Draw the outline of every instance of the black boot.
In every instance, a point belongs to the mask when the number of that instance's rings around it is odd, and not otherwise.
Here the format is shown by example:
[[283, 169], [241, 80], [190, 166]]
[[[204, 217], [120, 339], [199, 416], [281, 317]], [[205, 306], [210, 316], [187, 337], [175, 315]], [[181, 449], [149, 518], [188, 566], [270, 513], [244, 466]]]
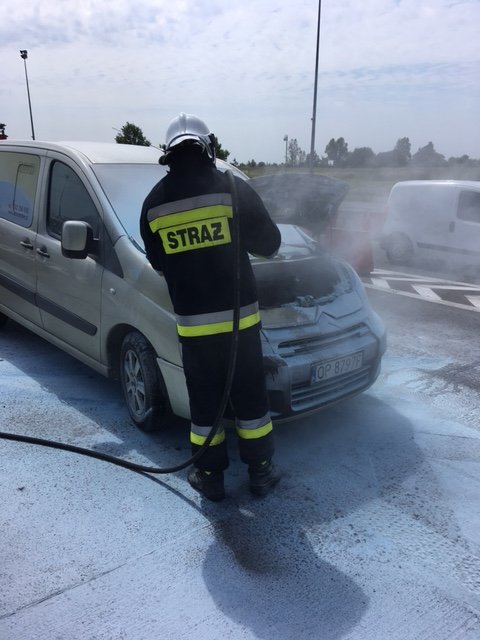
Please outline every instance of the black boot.
[[279, 471], [275, 467], [270, 460], [268, 460], [261, 463], [249, 465], [250, 491], [254, 494], [260, 496], [264, 496], [268, 494], [271, 489], [279, 482], [281, 475]]
[[224, 479], [223, 472], [208, 472], [197, 469], [192, 469], [188, 475], [188, 481], [192, 487], [211, 501], [220, 501], [225, 498]]

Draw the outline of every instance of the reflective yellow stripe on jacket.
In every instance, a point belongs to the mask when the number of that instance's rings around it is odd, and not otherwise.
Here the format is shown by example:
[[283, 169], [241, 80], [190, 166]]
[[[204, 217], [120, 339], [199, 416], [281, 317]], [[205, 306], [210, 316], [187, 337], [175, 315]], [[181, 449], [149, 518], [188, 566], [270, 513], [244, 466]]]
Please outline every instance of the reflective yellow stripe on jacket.
[[147, 217], [151, 231], [159, 234], [166, 254], [172, 254], [181, 252], [206, 248], [231, 242], [231, 237], [228, 219], [233, 217], [231, 195], [227, 193], [219, 194], [207, 194], [163, 204], [153, 208], [148, 211]]
[[[183, 337], [197, 337], [232, 332], [233, 330], [233, 309], [226, 311], [184, 316], [177, 315], [177, 326], [178, 334]], [[240, 307], [240, 317], [239, 328], [242, 330], [251, 327], [260, 322], [260, 316], [257, 302]]]

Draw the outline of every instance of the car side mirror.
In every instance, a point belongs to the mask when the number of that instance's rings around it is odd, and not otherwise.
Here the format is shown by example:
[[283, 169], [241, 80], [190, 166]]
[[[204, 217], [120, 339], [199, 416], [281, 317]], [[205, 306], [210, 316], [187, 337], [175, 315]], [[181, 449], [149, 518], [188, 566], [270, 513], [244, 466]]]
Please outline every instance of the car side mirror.
[[61, 250], [64, 257], [75, 259], [85, 259], [91, 253], [96, 253], [98, 242], [94, 239], [92, 227], [85, 221], [72, 220], [63, 222], [61, 240]]

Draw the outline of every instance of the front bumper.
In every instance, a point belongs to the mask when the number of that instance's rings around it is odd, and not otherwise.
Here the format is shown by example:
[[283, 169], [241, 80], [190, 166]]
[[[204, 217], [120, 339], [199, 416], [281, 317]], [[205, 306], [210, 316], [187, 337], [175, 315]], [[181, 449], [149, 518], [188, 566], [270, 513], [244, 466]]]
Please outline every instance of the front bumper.
[[[387, 345], [384, 331], [377, 337], [366, 323], [361, 322], [345, 330], [301, 338], [278, 340], [271, 352], [264, 355], [267, 387], [272, 415], [273, 419], [283, 419], [317, 410], [362, 392], [369, 388], [379, 375], [382, 356]], [[362, 367], [313, 384], [311, 380], [312, 367], [321, 363], [348, 356], [361, 351], [363, 355]], [[269, 335], [270, 345], [273, 337]]]

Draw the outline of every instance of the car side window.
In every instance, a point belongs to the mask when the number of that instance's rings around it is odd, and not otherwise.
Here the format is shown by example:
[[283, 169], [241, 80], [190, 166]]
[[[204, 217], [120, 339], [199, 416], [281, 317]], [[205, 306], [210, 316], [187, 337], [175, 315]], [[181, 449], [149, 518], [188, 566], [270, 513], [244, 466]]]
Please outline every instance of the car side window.
[[0, 217], [26, 228], [32, 226], [35, 197], [38, 181], [40, 165], [40, 158], [34, 155], [12, 152], [1, 152], [0, 157]]
[[470, 191], [462, 191], [459, 198], [458, 213], [458, 218], [467, 221], [480, 223], [480, 192]]
[[69, 167], [62, 162], [56, 161], [51, 168], [48, 203], [47, 220], [47, 230], [52, 235], [60, 237], [64, 221], [79, 220], [87, 222], [92, 228], [95, 239], [99, 236], [100, 224], [100, 219], [97, 209], [86, 188], [76, 173]]

